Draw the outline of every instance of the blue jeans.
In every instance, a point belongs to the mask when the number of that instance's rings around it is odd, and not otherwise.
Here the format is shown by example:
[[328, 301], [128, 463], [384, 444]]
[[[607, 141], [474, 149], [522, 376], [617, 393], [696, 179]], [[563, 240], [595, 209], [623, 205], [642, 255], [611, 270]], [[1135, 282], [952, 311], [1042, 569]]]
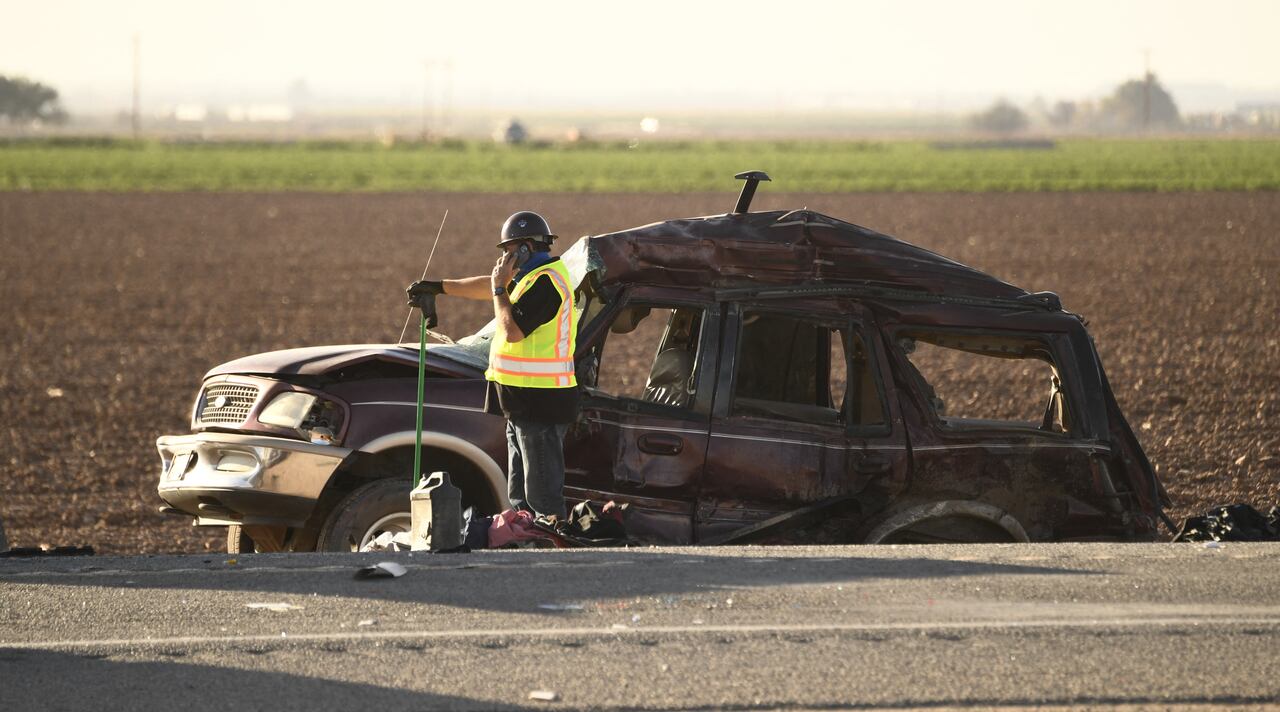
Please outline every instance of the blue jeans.
[[569, 424], [551, 424], [508, 419], [506, 430], [509, 459], [508, 499], [513, 510], [531, 510], [537, 515], [555, 515], [563, 519], [567, 515], [563, 493], [565, 474], [563, 442]]

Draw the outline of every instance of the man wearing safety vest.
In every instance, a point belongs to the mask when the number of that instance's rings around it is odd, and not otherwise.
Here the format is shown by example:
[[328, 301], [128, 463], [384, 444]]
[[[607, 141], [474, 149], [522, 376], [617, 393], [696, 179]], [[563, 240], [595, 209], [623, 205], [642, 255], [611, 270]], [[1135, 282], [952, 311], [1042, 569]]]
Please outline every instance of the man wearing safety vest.
[[556, 238], [545, 219], [535, 212], [523, 211], [511, 215], [503, 225], [498, 246], [503, 251], [489, 276], [416, 282], [408, 289], [411, 299], [418, 294], [445, 294], [480, 300], [492, 300], [497, 327], [491, 346], [486, 377], [508, 422], [506, 430], [509, 458], [509, 500], [512, 508], [532, 511], [535, 515], [565, 517], [563, 440], [569, 425], [577, 417], [578, 393], [573, 361], [577, 327], [571, 278], [564, 263], [550, 254], [551, 242]]

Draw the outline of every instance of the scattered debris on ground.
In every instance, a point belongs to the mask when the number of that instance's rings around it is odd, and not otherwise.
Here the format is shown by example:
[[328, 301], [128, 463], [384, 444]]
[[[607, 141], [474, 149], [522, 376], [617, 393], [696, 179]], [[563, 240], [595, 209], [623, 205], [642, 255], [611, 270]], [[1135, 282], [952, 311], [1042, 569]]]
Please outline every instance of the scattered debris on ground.
[[411, 532], [391, 532], [387, 531], [380, 534], [360, 550], [364, 552], [376, 552], [389, 551], [394, 552], [411, 550]]
[[384, 561], [376, 564], [358, 569], [355, 574], [355, 579], [390, 578], [397, 578], [404, 575], [407, 570], [404, 566], [394, 562], [388, 561]]
[[1280, 506], [1272, 506], [1265, 516], [1248, 504], [1232, 504], [1213, 508], [1204, 515], [1188, 517], [1173, 538], [1174, 542], [1265, 541], [1280, 541]]

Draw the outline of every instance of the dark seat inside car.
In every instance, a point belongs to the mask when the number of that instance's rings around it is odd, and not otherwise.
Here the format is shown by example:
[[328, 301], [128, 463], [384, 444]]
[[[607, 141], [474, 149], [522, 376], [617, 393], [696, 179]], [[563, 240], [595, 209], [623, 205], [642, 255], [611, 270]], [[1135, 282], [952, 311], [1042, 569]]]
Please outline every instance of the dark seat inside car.
[[689, 383], [694, 367], [694, 356], [690, 352], [676, 348], [663, 350], [654, 360], [644, 392], [644, 401], [679, 407], [687, 407], [690, 398]]

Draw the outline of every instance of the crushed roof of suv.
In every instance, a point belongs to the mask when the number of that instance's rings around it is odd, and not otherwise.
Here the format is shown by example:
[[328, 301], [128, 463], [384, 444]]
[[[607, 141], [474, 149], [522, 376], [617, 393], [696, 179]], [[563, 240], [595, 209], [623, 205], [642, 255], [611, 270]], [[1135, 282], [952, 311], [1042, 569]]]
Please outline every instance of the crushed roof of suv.
[[831, 284], [872, 284], [940, 295], [1003, 299], [1026, 298], [1026, 291], [972, 268], [905, 241], [805, 209], [710, 216], [670, 220], [589, 238], [592, 248], [604, 264], [601, 284], [631, 282], [724, 288], [821, 282]]

